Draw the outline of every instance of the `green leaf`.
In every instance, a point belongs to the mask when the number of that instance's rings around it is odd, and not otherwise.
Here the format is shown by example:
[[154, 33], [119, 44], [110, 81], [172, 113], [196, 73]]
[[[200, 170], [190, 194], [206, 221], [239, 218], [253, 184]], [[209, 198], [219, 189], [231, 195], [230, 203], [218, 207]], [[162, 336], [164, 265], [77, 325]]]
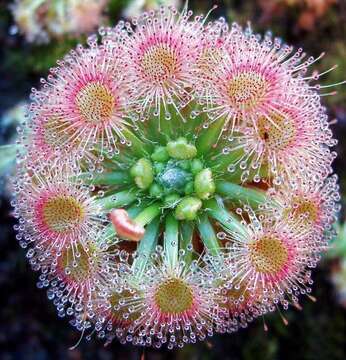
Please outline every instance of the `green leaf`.
[[168, 214], [166, 218], [165, 230], [164, 237], [164, 247], [167, 258], [171, 269], [174, 269], [178, 261], [178, 251], [179, 247], [178, 230], [178, 222], [172, 214]]
[[220, 245], [215, 233], [214, 229], [209, 220], [208, 215], [205, 213], [198, 217], [198, 219], [197, 224], [200, 235], [204, 245], [210, 252], [213, 255], [218, 255], [219, 253]]
[[232, 183], [224, 181], [216, 181], [216, 192], [222, 196], [225, 199], [233, 201], [237, 203], [237, 205], [249, 205], [254, 208], [256, 208], [260, 205], [268, 201], [265, 191], [246, 187]]
[[233, 214], [223, 207], [219, 205], [215, 199], [210, 200], [205, 202], [204, 207], [207, 211], [209, 215], [219, 222], [225, 229], [238, 234], [243, 235], [248, 233], [245, 226], [241, 224], [237, 217], [233, 215]]
[[138, 256], [134, 261], [132, 266], [133, 272], [136, 278], [140, 278], [143, 273], [145, 269], [146, 264], [149, 259], [150, 255], [155, 249], [157, 243], [159, 232], [160, 224], [160, 220], [158, 217], [147, 226], [143, 239], [141, 239], [137, 249]]
[[203, 130], [202, 131], [197, 140], [196, 145], [198, 151], [198, 155], [200, 156], [210, 152], [213, 147], [218, 141], [221, 135], [223, 127], [224, 127], [225, 119], [224, 117], [221, 118], [211, 123], [207, 129]]
[[102, 207], [105, 211], [113, 209], [122, 207], [130, 204], [136, 200], [137, 196], [135, 191], [128, 189], [130, 190], [125, 190], [96, 200], [96, 203]]

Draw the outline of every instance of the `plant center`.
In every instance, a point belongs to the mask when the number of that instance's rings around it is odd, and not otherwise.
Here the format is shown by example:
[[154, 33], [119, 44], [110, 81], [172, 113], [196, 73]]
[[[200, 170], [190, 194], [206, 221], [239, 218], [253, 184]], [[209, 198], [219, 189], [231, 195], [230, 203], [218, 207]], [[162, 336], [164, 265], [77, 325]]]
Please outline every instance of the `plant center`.
[[178, 278], [170, 278], [158, 286], [155, 292], [155, 303], [162, 313], [169, 314], [179, 314], [189, 310], [193, 304], [193, 292], [190, 286], [182, 280]]
[[268, 90], [268, 86], [267, 82], [264, 77], [257, 73], [253, 72], [244, 72], [237, 75], [230, 79], [228, 86], [228, 93], [230, 101], [232, 106], [239, 110], [244, 109], [251, 109], [258, 106], [262, 102], [266, 95]]
[[178, 65], [178, 61], [175, 53], [173, 49], [167, 44], [161, 44], [150, 47], [145, 53], [142, 59], [141, 66], [144, 73], [146, 77], [150, 80], [156, 83], [161, 83], [171, 79], [175, 75], [177, 71]]
[[197, 214], [202, 206], [202, 200], [206, 200], [213, 196], [216, 189], [214, 180], [212, 170], [204, 167], [203, 159], [197, 158], [197, 150], [194, 144], [188, 142], [186, 138], [181, 137], [176, 140], [169, 141], [166, 146], [157, 146], [150, 155], [150, 157], [144, 157], [137, 160], [129, 169], [129, 173], [137, 187], [142, 190], [154, 200], [161, 200], [165, 208], [175, 209], [175, 217], [179, 220], [192, 220], [196, 219]]
[[286, 263], [288, 259], [288, 251], [285, 245], [281, 239], [275, 237], [265, 236], [260, 239], [250, 244], [250, 256], [251, 262], [256, 271], [262, 273], [273, 275], [281, 271], [283, 267]]
[[54, 231], [58, 233], [62, 233], [72, 231], [77, 225], [81, 224], [84, 218], [84, 210], [81, 204], [75, 198], [71, 196], [56, 196], [49, 199], [45, 201], [43, 205], [42, 212], [44, 222], [50, 230]]
[[81, 115], [85, 121], [91, 123], [96, 124], [105, 121], [109, 120], [114, 110], [115, 104], [115, 100], [113, 95], [109, 88], [102, 84], [98, 82], [90, 82], [79, 91], [75, 99], [76, 105]]

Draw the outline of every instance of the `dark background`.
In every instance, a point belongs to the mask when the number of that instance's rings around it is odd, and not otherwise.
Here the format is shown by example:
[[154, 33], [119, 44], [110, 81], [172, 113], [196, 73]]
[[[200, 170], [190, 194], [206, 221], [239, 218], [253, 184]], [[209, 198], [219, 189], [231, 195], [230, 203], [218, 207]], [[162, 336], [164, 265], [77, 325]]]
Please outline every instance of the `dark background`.
[[[264, 332], [262, 319], [257, 320], [247, 328], [234, 334], [216, 336], [205, 342], [187, 346], [183, 350], [171, 351], [158, 351], [119, 345], [116, 341], [106, 348], [94, 337], [89, 341], [83, 340], [77, 350], [69, 350], [78, 340], [80, 335], [68, 323], [68, 319], [58, 319], [54, 306], [48, 300], [44, 291], [36, 288], [37, 274], [31, 271], [25, 261], [25, 253], [16, 242], [13, 226], [15, 222], [11, 215], [10, 198], [10, 189], [6, 176], [1, 179], [0, 222], [0, 360], [95, 359], [105, 360], [112, 359], [182, 359], [283, 360], [287, 359], [326, 360], [346, 359], [345, 349], [346, 267], [345, 236], [341, 233], [334, 242], [333, 247], [314, 274], [314, 295], [317, 299], [316, 304], [307, 299], [302, 299], [303, 311], [292, 309], [285, 313], [289, 323], [287, 327], [283, 324], [278, 313], [265, 317], [270, 331]], [[197, 0], [188, 2], [195, 12], [206, 12], [215, 2], [219, 7], [212, 13], [212, 17], [224, 16], [230, 21], [236, 21], [244, 25], [250, 20], [255, 31], [263, 32], [269, 29], [289, 43], [302, 48], [315, 57], [325, 50], [326, 56], [314, 67], [324, 71], [336, 63], [340, 66], [321, 81], [325, 84], [335, 83], [346, 78], [346, 0], [264, 0], [214, 1]], [[10, 35], [14, 20], [8, 8], [10, 1], [0, 1], [0, 144], [15, 141], [16, 116], [9, 115], [8, 111], [19, 102], [28, 99], [31, 87], [38, 84], [40, 76], [46, 76], [50, 66], [79, 41], [84, 42], [83, 37], [76, 39], [71, 36], [65, 36], [46, 45], [28, 44], [20, 34]], [[339, 94], [323, 98], [324, 103], [328, 108], [331, 120], [338, 119], [332, 130], [340, 141], [336, 149], [339, 155], [334, 165], [335, 171], [339, 173], [344, 205], [346, 193], [346, 174], [345, 170], [346, 148], [346, 85], [335, 87]], [[120, 17], [129, 0], [116, 1], [112, 0], [106, 9], [104, 22], [114, 24]], [[343, 232], [344, 206], [338, 226]], [[339, 279], [338, 286], [334, 286], [335, 279]], [[7, 167], [7, 175], [11, 173], [11, 168]]]

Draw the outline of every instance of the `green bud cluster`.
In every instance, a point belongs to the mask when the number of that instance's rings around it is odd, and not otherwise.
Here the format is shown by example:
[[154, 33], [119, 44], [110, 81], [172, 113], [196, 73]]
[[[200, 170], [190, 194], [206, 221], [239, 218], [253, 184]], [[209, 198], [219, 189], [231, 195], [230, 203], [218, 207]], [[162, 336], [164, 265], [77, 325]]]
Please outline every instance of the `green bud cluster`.
[[215, 184], [212, 172], [209, 168], [204, 167], [203, 159], [197, 157], [197, 150], [195, 145], [188, 142], [186, 138], [181, 137], [176, 140], [169, 141], [166, 146], [158, 146], [154, 148], [151, 154], [136, 161], [130, 169], [130, 175], [139, 189], [145, 192], [146, 196], [155, 200], [161, 200], [163, 208], [169, 208], [174, 209], [174, 215], [177, 220], [192, 220], [196, 219], [198, 212], [202, 207], [202, 201], [211, 198], [215, 192]]

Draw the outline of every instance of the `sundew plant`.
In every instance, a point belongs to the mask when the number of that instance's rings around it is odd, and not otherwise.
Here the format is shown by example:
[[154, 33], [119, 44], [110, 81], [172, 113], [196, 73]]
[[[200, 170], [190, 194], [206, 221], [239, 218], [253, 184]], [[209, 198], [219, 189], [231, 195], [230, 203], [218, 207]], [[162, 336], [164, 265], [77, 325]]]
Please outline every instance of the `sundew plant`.
[[19, 244], [27, 250], [27, 258], [32, 268], [39, 273], [38, 288], [45, 288], [60, 317], [66, 317], [87, 339], [98, 336], [108, 343], [115, 339], [136, 345], [174, 348], [205, 339], [215, 333], [234, 332], [269, 312], [278, 311], [285, 323], [284, 311], [290, 307], [300, 308], [301, 295], [313, 300], [311, 275], [333, 235], [332, 226], [339, 208], [337, 177], [333, 175], [331, 165], [336, 154], [331, 149], [335, 144], [321, 97], [329, 93], [317, 81], [324, 73], [311, 72], [309, 67], [320, 58], [309, 57], [300, 49], [294, 49], [269, 33], [263, 37], [235, 23], [228, 25], [223, 18], [213, 22], [202, 16], [194, 16], [191, 11], [162, 7], [159, 11], [146, 13], [130, 22], [121, 21], [113, 28], [101, 28], [98, 35], [89, 37], [87, 47], [78, 46], [57, 63], [39, 89], [33, 89], [25, 123], [20, 131], [21, 150], [18, 154], [14, 204]]

